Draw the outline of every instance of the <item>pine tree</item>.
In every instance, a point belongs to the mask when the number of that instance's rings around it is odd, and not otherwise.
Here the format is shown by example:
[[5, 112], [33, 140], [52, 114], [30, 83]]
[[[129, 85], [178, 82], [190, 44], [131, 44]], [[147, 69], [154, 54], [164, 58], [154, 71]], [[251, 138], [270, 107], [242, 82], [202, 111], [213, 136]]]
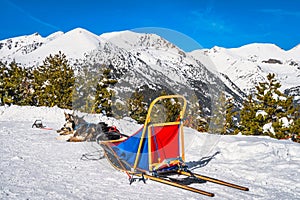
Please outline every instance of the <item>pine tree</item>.
[[226, 106], [225, 122], [225, 126], [226, 132], [223, 133], [225, 134], [234, 134], [234, 132], [237, 127], [237, 116], [238, 112], [237, 111], [234, 103], [234, 99], [232, 98], [228, 98], [230, 99], [226, 99], [225, 108]]
[[7, 93], [6, 89], [7, 85], [8, 77], [8, 69], [5, 63], [2, 63], [0, 60], [0, 106], [5, 105], [6, 102], [5, 101]]
[[72, 68], [68, 63], [68, 61], [63, 53], [59, 52], [59, 53], [53, 56], [51, 55], [44, 60], [42, 65], [35, 69], [33, 73], [34, 77], [34, 85], [36, 104], [39, 106], [49, 106], [51, 107], [56, 105], [62, 108], [66, 108], [71, 109], [72, 107], [72, 94], [75, 80], [74, 76], [74, 72]]
[[[240, 129], [243, 134], [260, 135], [268, 135], [272, 137], [279, 138], [283, 138], [290, 137], [293, 128], [293, 124], [289, 122], [295, 117], [296, 109], [293, 105], [293, 98], [282, 93], [279, 89], [281, 86], [279, 82], [275, 78], [275, 74], [268, 74], [266, 82], [261, 82], [256, 88], [257, 91], [255, 95], [256, 99], [257, 100], [253, 101], [251, 95], [245, 103], [241, 112], [241, 125]], [[268, 124], [271, 125], [272, 129], [264, 130], [264, 126]]]
[[290, 131], [292, 140], [296, 142], [300, 143], [300, 130], [299, 132], [300, 128], [300, 105], [296, 106], [298, 107], [295, 106], [295, 112], [292, 119], [293, 122], [291, 124]]
[[127, 104], [129, 111], [129, 116], [133, 119], [137, 121], [139, 123], [144, 123], [146, 119], [147, 113], [148, 105], [144, 100], [144, 96], [141, 91], [140, 93], [137, 89], [129, 99], [128, 98]]
[[117, 80], [113, 79], [110, 73], [111, 73], [111, 70], [108, 68], [104, 68], [103, 73], [103, 74], [100, 79], [99, 83], [98, 83], [96, 88], [95, 103], [93, 107], [94, 112], [99, 113], [103, 113], [107, 116], [113, 116], [112, 109], [112, 98], [115, 94], [114, 90], [110, 88], [112, 86], [117, 83]]
[[96, 89], [99, 79], [99, 75], [102, 74], [102, 70], [101, 72], [102, 67], [100, 66], [96, 66], [88, 64], [78, 63], [76, 63], [77, 67], [78, 67], [77, 72], [77, 74], [74, 86], [73, 95], [73, 109], [88, 113], [94, 112], [93, 108], [95, 101]]
[[237, 127], [237, 123], [236, 121], [238, 113], [235, 106], [233, 98], [226, 98], [225, 93], [222, 92], [218, 100], [215, 105], [215, 110], [214, 108], [213, 113], [210, 122], [210, 128], [209, 126], [210, 131], [214, 133], [225, 134], [232, 134], [236, 133], [234, 132]]
[[[180, 115], [180, 112], [182, 108], [182, 106], [178, 100], [177, 98], [171, 99], [167, 98], [169, 99], [163, 99], [162, 102], [163, 106], [165, 109], [166, 114], [166, 118], [165, 121], [168, 122], [172, 122], [177, 121]], [[162, 91], [161, 94], [162, 96], [168, 94], [164, 91]]]
[[[248, 100], [245, 100], [243, 104], [243, 108], [240, 112], [240, 116], [241, 118], [239, 129], [243, 134], [248, 135], [260, 135], [262, 132], [262, 126], [260, 126], [257, 119], [256, 118], [256, 114], [258, 109], [255, 102], [254, 101], [252, 95], [249, 95], [247, 99]], [[237, 132], [238, 131], [234, 132], [237, 133]]]
[[209, 132], [213, 133], [222, 134], [226, 133], [226, 129], [225, 125], [226, 123], [225, 119], [226, 111], [225, 104], [226, 98], [224, 93], [221, 93], [218, 100], [215, 102], [214, 107], [210, 121], [210, 123]]
[[191, 96], [189, 101], [190, 101], [189, 107], [188, 107], [186, 120], [184, 121], [184, 125], [192, 128], [200, 132], [206, 132], [208, 129], [208, 123], [204, 116], [202, 116], [202, 108], [199, 103], [198, 99], [196, 95], [192, 95], [194, 96]]
[[274, 133], [269, 131], [267, 132], [271, 137], [280, 138], [286, 138], [289, 134], [289, 125], [284, 125], [282, 120], [289, 120], [290, 116], [296, 111], [293, 105], [293, 98], [289, 97], [282, 93], [279, 89], [281, 85], [275, 78], [275, 74], [268, 74], [267, 78], [267, 82], [260, 83], [256, 88], [258, 92], [256, 96], [259, 102], [259, 109], [264, 110], [267, 114], [265, 118], [264, 123], [272, 123], [272, 127], [274, 128]]
[[10, 63], [9, 65], [6, 80], [6, 84], [4, 89], [6, 90], [6, 93], [4, 97], [4, 102], [10, 105], [11, 104], [15, 104], [19, 101], [20, 91], [20, 84], [22, 80], [23, 76], [22, 69], [14, 62]]
[[6, 104], [25, 105], [30, 105], [31, 101], [30, 96], [31, 95], [30, 84], [31, 84], [29, 79], [30, 75], [30, 70], [25, 69], [17, 64], [17, 63], [13, 61], [13, 62], [10, 63], [8, 67], [4, 64], [2, 62], [0, 68], [1, 72], [0, 87], [1, 103], [2, 105]]

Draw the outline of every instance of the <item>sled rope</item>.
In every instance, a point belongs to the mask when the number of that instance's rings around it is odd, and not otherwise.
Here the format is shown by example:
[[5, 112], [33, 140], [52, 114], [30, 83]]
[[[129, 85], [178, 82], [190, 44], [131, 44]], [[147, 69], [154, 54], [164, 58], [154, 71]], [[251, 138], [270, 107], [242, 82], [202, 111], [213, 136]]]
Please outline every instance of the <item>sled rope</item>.
[[[94, 152], [82, 154], [81, 158], [79, 159], [86, 161], [93, 160], [95, 161], [100, 160], [104, 158], [104, 156], [101, 156], [100, 153], [102, 152], [99, 150]], [[100, 158], [94, 158], [96, 155], [97, 152], [97, 155], [100, 155], [99, 157]]]

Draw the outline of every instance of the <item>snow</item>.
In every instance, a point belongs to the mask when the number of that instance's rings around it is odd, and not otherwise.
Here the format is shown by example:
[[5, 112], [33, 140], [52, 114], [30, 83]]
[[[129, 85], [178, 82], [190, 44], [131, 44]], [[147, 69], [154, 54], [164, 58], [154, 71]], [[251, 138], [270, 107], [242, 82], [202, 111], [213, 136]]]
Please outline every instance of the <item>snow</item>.
[[232, 48], [228, 50], [233, 53], [242, 57], [249, 57], [250, 55], [255, 56], [255, 55], [259, 55], [259, 59], [262, 61], [263, 60], [267, 60], [270, 58], [278, 59], [281, 60], [284, 56], [284, 59], [297, 59], [288, 55], [286, 52], [286, 51], [280, 48], [274, 44], [266, 43], [253, 43], [251, 44], [245, 45], [241, 47], [237, 48]]
[[71, 62], [76, 59], [83, 59], [85, 55], [98, 48], [100, 43], [104, 43], [105, 41], [95, 34], [88, 31], [82, 28], [76, 28], [65, 33], [60, 31], [53, 33], [46, 37], [42, 37], [37, 33], [30, 35], [21, 36], [0, 41], [0, 54], [2, 60], [10, 62], [14, 60], [19, 63], [21, 63], [25, 66], [29, 67], [34, 66], [41, 64], [44, 59], [51, 54], [53, 55], [58, 53], [60, 51], [66, 55], [68, 60]]
[[263, 117], [268, 115], [268, 113], [263, 110], [258, 110], [256, 113], [256, 117], [260, 115], [264, 116]]
[[143, 36], [143, 34], [135, 33], [131, 31], [125, 30], [127, 31], [122, 31], [106, 33], [101, 34], [100, 37], [106, 40], [111, 41], [116, 45], [122, 48], [129, 50], [133, 48], [134, 44], [138, 42], [139, 38]]
[[[50, 108], [46, 107], [14, 106], [2, 106], [0, 110], [0, 134], [1, 138], [0, 159], [0, 199], [211, 199], [201, 195], [151, 181], [129, 184], [126, 174], [115, 170], [106, 159], [100, 157], [102, 153], [100, 147], [93, 142], [71, 143], [55, 139], [58, 135], [55, 130], [60, 128], [64, 122], [63, 111], [72, 112], [68, 110], [64, 110], [57, 107]], [[189, 128], [184, 128], [185, 134], [185, 143], [186, 163], [194, 172], [219, 179], [249, 187], [250, 191], [246, 192], [210, 183], [191, 185], [200, 189], [215, 193], [214, 199], [295, 199], [299, 198], [300, 184], [299, 168], [300, 164], [300, 145], [289, 140], [277, 140], [267, 137], [245, 136], [240, 135], [234, 136], [223, 136], [212, 134], [201, 133]], [[120, 120], [106, 117], [100, 114], [91, 114], [77, 113], [85, 116], [86, 120], [90, 122], [106, 121], [115, 126], [125, 134], [132, 134], [142, 126], [128, 118]], [[54, 130], [42, 130], [31, 128], [32, 123], [37, 119], [41, 119], [44, 125]]]
[[20, 56], [34, 50], [33, 45], [37, 45], [35, 46], [37, 47], [45, 42], [45, 38], [41, 37], [38, 33], [33, 33], [35, 34], [20, 36], [3, 40], [0, 41], [0, 54], [2, 58], [7, 57], [12, 59], [16, 56]]
[[273, 134], [274, 136], [275, 134], [275, 132], [271, 122], [266, 124], [263, 126], [263, 130], [264, 134], [265, 132], [269, 132]]
[[101, 38], [110, 42], [121, 48], [123, 48], [129, 51], [134, 50], [139, 50], [143, 49], [144, 50], [149, 48], [154, 49], [162, 49], [166, 50], [171, 51], [173, 50], [174, 52], [179, 50], [179, 48], [165, 39], [155, 34], [150, 34], [133, 32], [133, 31], [126, 30], [124, 31], [105, 33], [101, 34], [100, 37]]
[[[283, 127], [289, 127], [292, 123], [290, 123], [288, 119], [286, 118], [288, 117], [283, 117], [279, 119], [279, 122], [281, 122]], [[292, 120], [290, 121], [292, 122]]]
[[85, 54], [90, 52], [98, 47], [100, 42], [102, 41], [98, 36], [84, 29], [80, 28], [76, 28], [64, 34], [59, 32], [54, 35], [51, 35], [47, 37], [49, 41], [46, 45], [42, 46], [33, 52], [23, 56], [15, 57], [16, 61], [21, 63], [32, 64], [33, 60], [37, 64], [41, 64], [44, 59], [51, 54], [56, 54], [60, 51], [66, 55], [68, 59], [72, 58], [83, 59]]
[[[210, 58], [215, 65], [218, 71], [228, 76], [230, 80], [240, 87], [245, 92], [249, 94], [259, 82], [264, 82], [268, 73], [275, 73], [276, 77], [283, 87], [279, 88], [283, 91], [288, 88], [294, 87], [299, 85], [300, 68], [298, 67], [300, 60], [300, 45], [299, 45], [288, 51], [286, 51], [273, 44], [265, 43], [253, 43], [236, 48], [230, 48], [214, 47], [211, 49], [195, 50], [189, 54], [196, 58], [203, 54]], [[270, 59], [275, 59], [281, 62], [283, 64], [273, 63], [266, 63]]]
[[300, 49], [300, 44], [297, 45], [297, 46], [289, 50], [288, 53], [294, 56], [295, 58], [297, 56], [298, 57], [298, 61], [299, 61]]

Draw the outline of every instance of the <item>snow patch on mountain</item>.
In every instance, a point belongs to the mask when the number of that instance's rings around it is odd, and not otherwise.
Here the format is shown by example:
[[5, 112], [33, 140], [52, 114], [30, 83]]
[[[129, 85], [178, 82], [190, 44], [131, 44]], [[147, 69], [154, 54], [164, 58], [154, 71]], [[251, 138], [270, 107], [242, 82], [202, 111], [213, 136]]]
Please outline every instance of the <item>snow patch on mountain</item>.
[[287, 51], [288, 53], [292, 55], [292, 56], [296, 58], [296, 60], [300, 61], [298, 60], [300, 60], [299, 55], [300, 57], [300, 44], [291, 49]]
[[[245, 45], [238, 48], [234, 48], [228, 49], [228, 52], [230, 52], [243, 58], [250, 59], [254, 59], [252, 60], [261, 62], [265, 60], [267, 60], [271, 58], [280, 60], [285, 59], [283, 60], [296, 59], [300, 59], [299, 55], [297, 56], [289, 54], [288, 52], [282, 49], [274, 44], [266, 43], [254, 43], [246, 45]], [[256, 58], [257, 58], [257, 60], [253, 60]]]
[[17, 56], [24, 55], [29, 53], [35, 50], [44, 44], [45, 40], [45, 38], [44, 38], [37, 33], [34, 33], [34, 34], [16, 37], [3, 40], [0, 41], [0, 51], [1, 59], [3, 59], [7, 60], [15, 58]]
[[45, 58], [51, 54], [56, 54], [60, 51], [66, 55], [68, 59], [73, 58], [79, 59], [83, 59], [85, 54], [90, 52], [98, 47], [101, 40], [98, 36], [84, 29], [80, 28], [75, 29], [63, 34], [58, 33], [55, 39], [51, 40], [45, 45], [39, 48], [35, 51], [26, 55], [15, 58], [17, 62], [23, 63], [27, 63], [27, 65], [39, 65]]
[[56, 39], [64, 34], [64, 32], [60, 31], [56, 32], [55, 32], [51, 34], [46, 37], [46, 40], [50, 42], [51, 41]]
[[144, 50], [145, 48], [158, 49], [163, 49], [167, 51], [174, 49], [177, 51], [180, 49], [165, 39], [155, 34], [143, 33], [138, 33], [131, 31], [127, 30], [125, 31], [106, 33], [105, 33], [99, 36], [104, 39], [105, 39], [110, 42], [111, 42], [121, 48], [123, 48], [129, 51], [133, 50], [135, 51]]

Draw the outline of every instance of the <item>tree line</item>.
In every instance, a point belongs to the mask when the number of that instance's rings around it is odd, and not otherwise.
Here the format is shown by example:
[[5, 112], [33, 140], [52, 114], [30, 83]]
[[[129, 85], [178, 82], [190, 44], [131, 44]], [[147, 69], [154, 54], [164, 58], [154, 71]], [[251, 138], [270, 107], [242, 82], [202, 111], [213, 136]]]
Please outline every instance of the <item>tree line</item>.
[[[224, 102], [224, 105], [217, 109], [220, 112], [224, 113], [222, 120], [223, 120], [223, 124], [222, 128], [216, 131], [222, 134], [238, 134], [240, 133], [244, 135], [265, 135], [279, 139], [284, 139], [291, 138], [295, 141], [300, 142], [300, 106], [293, 103], [293, 96], [289, 96], [283, 93], [279, 90], [281, 86], [280, 82], [276, 79], [275, 74], [271, 73], [267, 75], [265, 82], [260, 82], [256, 87], [256, 92], [252, 94], [248, 95], [247, 99], [245, 99], [241, 108], [237, 108], [234, 103], [234, 99], [230, 98], [227, 99], [222, 95], [220, 102]], [[218, 120], [218, 116], [212, 120]]]
[[[18, 105], [22, 106], [26, 105], [35, 106], [47, 106], [51, 107], [56, 106], [67, 109], [72, 109], [73, 107], [74, 98], [80, 98], [80, 95], [76, 95], [76, 93], [81, 93], [76, 88], [75, 75], [75, 67], [70, 65], [65, 55], [61, 51], [57, 54], [47, 56], [42, 65], [35, 67], [25, 68], [14, 61], [8, 64], [0, 62], [0, 105]], [[106, 110], [109, 117], [112, 113], [109, 110], [111, 106], [109, 100], [113, 94], [113, 90], [109, 90], [109, 85], [117, 82], [116, 80], [112, 80], [109, 78], [110, 70], [105, 68], [103, 73], [96, 81], [95, 91], [87, 91], [92, 93], [93, 102], [91, 105], [92, 111], [96, 113], [100, 113]], [[81, 80], [84, 82], [88, 82], [89, 80]], [[81, 94], [84, 96], [88, 94]]]
[[14, 61], [9, 64], [4, 63], [0, 63], [1, 78], [0, 81], [0, 105], [9, 105], [13, 104], [16, 105], [47, 106], [58, 106], [62, 108], [71, 108], [72, 102], [72, 88], [74, 84], [74, 72], [68, 63], [66, 56], [60, 52], [53, 56], [51, 55], [44, 60], [42, 65], [26, 69], [18, 64]]

